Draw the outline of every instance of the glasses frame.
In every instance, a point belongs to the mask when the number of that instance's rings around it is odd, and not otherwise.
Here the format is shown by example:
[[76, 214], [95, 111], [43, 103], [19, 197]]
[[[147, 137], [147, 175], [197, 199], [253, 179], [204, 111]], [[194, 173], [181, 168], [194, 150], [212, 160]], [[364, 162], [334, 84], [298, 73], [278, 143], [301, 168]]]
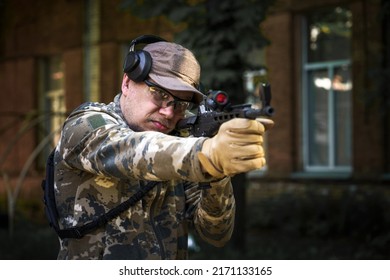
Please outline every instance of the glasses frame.
[[[166, 108], [172, 105], [175, 112], [176, 113], [185, 113], [186, 110], [191, 110], [195, 104], [191, 102], [176, 97], [166, 89], [148, 80], [144, 80], [144, 82], [148, 87], [149, 91], [153, 97], [154, 104], [162, 108]], [[167, 101], [166, 97], [162, 95], [169, 96], [173, 98], [173, 100]], [[162, 93], [158, 96], [158, 93]]]

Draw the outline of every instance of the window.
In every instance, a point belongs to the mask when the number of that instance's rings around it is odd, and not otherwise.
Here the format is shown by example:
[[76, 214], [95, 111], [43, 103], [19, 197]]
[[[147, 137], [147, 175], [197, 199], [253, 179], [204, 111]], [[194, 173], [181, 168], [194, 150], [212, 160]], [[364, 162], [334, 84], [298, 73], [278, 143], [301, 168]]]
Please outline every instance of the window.
[[[63, 62], [61, 56], [55, 56], [53, 57], [41, 59], [39, 63], [39, 80], [40, 104], [41, 112], [43, 112], [43, 133], [40, 133], [40, 141], [47, 141], [53, 146], [57, 144], [60, 136], [60, 130], [65, 119], [66, 110], [64, 88], [64, 75]], [[51, 141], [48, 141], [47, 137], [50, 137], [51, 134]]]
[[352, 84], [350, 54], [350, 41], [352, 22], [351, 13], [348, 9], [337, 7], [322, 12], [312, 13], [306, 17], [303, 34], [304, 45], [303, 66], [303, 111], [303, 161], [305, 171], [351, 171], [351, 100]]

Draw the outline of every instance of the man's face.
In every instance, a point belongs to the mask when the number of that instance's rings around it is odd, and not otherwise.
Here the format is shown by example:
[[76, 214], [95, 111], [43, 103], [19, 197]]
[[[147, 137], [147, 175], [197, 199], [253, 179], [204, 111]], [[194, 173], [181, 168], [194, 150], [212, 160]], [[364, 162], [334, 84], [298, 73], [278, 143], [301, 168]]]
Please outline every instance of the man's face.
[[[183, 118], [185, 112], [181, 109], [185, 103], [180, 102], [173, 106], [173, 102], [174, 98], [170, 95], [164, 96], [164, 102], [161, 98], [161, 93], [158, 88], [153, 87], [149, 82], [149, 86], [145, 82], [137, 83], [131, 81], [125, 74], [122, 83], [122, 94], [120, 102], [121, 108], [129, 127], [135, 131], [156, 131], [168, 134], [174, 129], [178, 121]], [[192, 98], [192, 93], [188, 93], [188, 100]], [[167, 103], [170, 106], [166, 106]]]

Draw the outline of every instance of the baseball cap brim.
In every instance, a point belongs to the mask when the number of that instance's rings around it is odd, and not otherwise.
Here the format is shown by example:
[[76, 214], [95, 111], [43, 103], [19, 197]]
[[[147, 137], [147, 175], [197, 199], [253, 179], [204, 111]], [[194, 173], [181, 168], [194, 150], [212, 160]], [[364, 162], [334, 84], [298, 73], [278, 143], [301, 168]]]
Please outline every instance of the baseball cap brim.
[[197, 104], [201, 103], [204, 99], [205, 95], [196, 88], [189, 84], [178, 78], [173, 77], [161, 76], [152, 72], [148, 75], [155, 83], [168, 90], [175, 96], [183, 100], [187, 100]]

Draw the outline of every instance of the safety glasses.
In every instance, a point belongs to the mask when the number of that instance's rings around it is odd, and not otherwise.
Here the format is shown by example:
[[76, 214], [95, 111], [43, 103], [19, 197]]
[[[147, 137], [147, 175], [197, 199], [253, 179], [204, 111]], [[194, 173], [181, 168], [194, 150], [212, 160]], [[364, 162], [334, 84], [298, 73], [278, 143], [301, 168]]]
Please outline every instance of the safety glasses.
[[180, 99], [172, 95], [170, 92], [156, 84], [148, 80], [144, 80], [145, 84], [149, 87], [149, 93], [151, 94], [153, 103], [158, 106], [162, 108], [167, 108], [165, 107], [173, 106], [175, 114], [176, 113], [183, 113], [187, 110], [189, 110], [195, 105], [191, 102]]

